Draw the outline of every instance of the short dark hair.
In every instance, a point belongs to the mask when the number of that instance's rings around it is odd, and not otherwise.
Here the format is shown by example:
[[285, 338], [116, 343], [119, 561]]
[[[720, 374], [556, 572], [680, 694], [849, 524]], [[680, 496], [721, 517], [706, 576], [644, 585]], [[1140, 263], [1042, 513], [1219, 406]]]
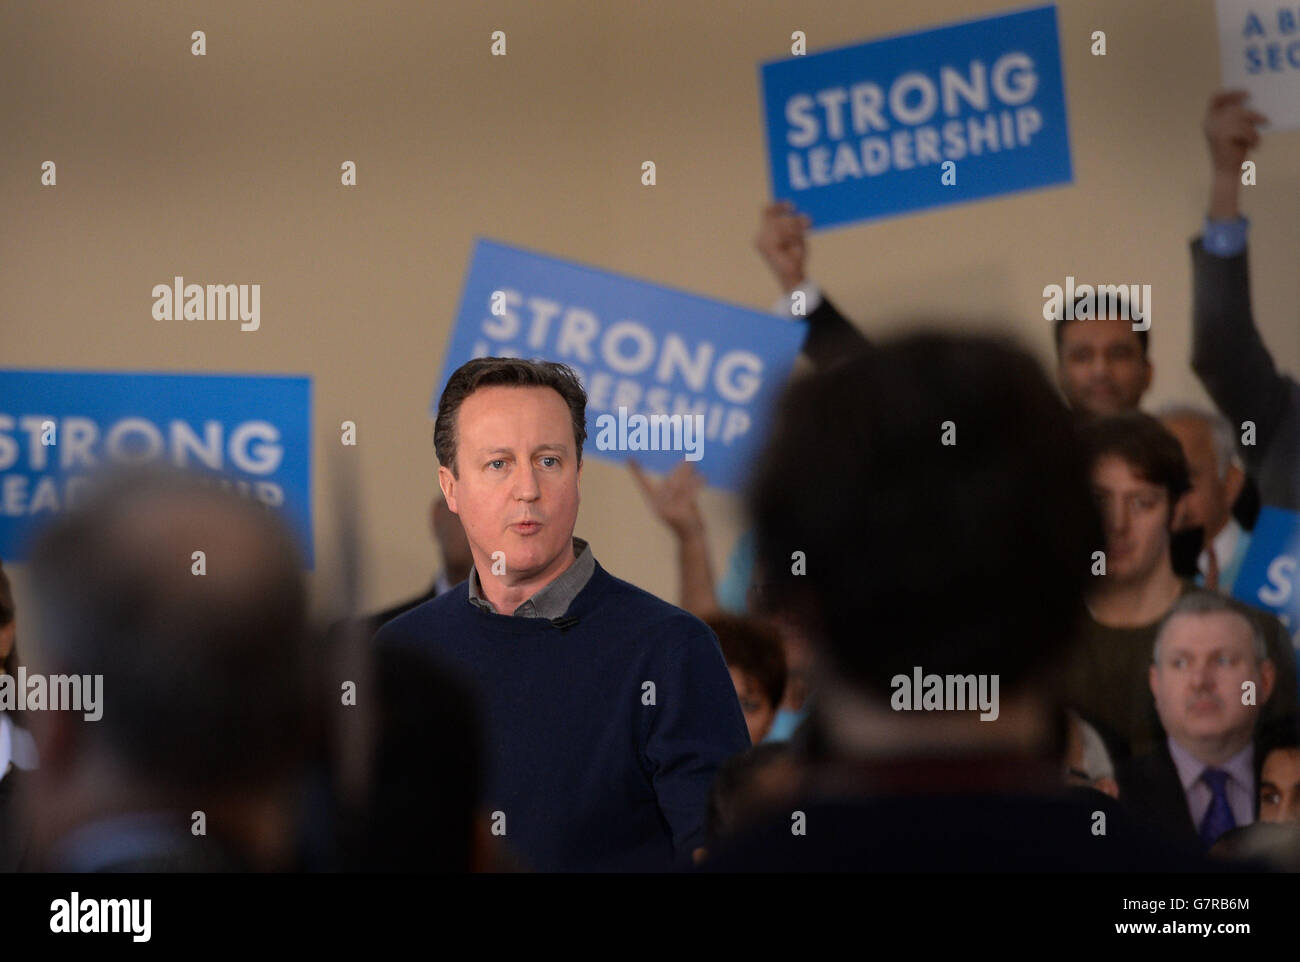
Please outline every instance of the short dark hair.
[[[1074, 323], [1086, 323], [1086, 319], [1079, 319], [1078, 315], [1081, 304], [1088, 300], [1087, 295], [1078, 295], [1075, 300], [1074, 320], [1066, 320], [1063, 312], [1058, 312], [1058, 316], [1054, 320], [1054, 338], [1057, 355], [1059, 360], [1063, 347], [1063, 332], [1066, 325]], [[1140, 344], [1142, 357], [1147, 358], [1149, 354], [1149, 329], [1134, 330]], [[1127, 299], [1121, 290], [1117, 299], [1120, 306], [1121, 315], [1129, 314]]]
[[1164, 487], [1168, 494], [1171, 515], [1174, 506], [1191, 487], [1189, 470], [1180, 442], [1158, 419], [1139, 411], [1129, 411], [1118, 414], [1084, 419], [1082, 429], [1082, 440], [1090, 474], [1100, 460], [1108, 456], [1118, 457], [1126, 463], [1134, 473], [1148, 482]]
[[1257, 739], [1258, 749], [1258, 759], [1261, 766], [1271, 752], [1275, 750], [1300, 748], [1300, 715], [1294, 713], [1267, 721], [1261, 721]]
[[[301, 557], [290, 531], [267, 508], [203, 478], [156, 466], [118, 471], [98, 479], [82, 503], [49, 523], [38, 536], [31, 553], [33, 605], [41, 633], [40, 653], [52, 671], [104, 676], [102, 718], [86, 724], [88, 734], [137, 776], [172, 789], [227, 790], [286, 778], [302, 756], [307, 714], [306, 596]], [[205, 575], [193, 573], [192, 550], [205, 550]]]
[[495, 386], [524, 387], [549, 387], [558, 392], [569, 408], [575, 437], [577, 460], [581, 464], [583, 444], [586, 438], [586, 392], [573, 369], [562, 363], [502, 357], [486, 357], [468, 361], [453, 372], [440, 396], [434, 430], [434, 448], [439, 463], [458, 477], [456, 461], [458, 443], [457, 414], [465, 399], [480, 388]]
[[703, 619], [716, 635], [727, 665], [751, 676], [757, 681], [774, 708], [778, 707], [784, 695], [787, 677], [787, 668], [781, 640], [775, 630], [755, 618], [717, 612]]
[[[928, 332], [894, 341], [793, 384], [784, 397], [747, 498], [757, 529], [758, 564], [766, 604], [790, 611], [827, 655], [832, 670], [875, 697], [889, 698], [892, 677], [920, 667], [938, 673], [998, 673], [1004, 692], [1049, 677], [1065, 657], [1084, 608], [1091, 552], [1104, 541], [1073, 419], [1035, 360], [1022, 348], [1001, 338]], [[957, 443], [941, 443], [949, 420]], [[791, 466], [806, 466], [802, 477], [791, 479]], [[803, 552], [804, 566], [792, 565], [792, 553]]]

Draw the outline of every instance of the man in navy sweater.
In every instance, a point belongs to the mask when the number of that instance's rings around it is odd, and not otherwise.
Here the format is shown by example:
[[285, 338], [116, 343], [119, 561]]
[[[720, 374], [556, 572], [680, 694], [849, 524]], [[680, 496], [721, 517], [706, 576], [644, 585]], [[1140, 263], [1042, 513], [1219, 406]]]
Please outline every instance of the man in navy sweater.
[[479, 696], [484, 715], [489, 826], [528, 867], [542, 871], [667, 869], [685, 864], [703, 836], [708, 793], [719, 765], [750, 746], [745, 720], [716, 638], [702, 621], [603, 570], [586, 542], [573, 536], [579, 502], [586, 396], [574, 373], [563, 364], [483, 357], [466, 363], [451, 376], [440, 399], [434, 437], [442, 492], [464, 527], [475, 563], [467, 581], [393, 620], [378, 633], [376, 644], [417, 646], [466, 678]]

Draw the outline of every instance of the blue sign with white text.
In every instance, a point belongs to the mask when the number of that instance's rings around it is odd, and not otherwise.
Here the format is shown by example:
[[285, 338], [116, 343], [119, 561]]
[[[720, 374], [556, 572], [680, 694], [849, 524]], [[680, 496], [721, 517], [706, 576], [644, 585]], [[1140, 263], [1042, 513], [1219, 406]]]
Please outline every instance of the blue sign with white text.
[[583, 454], [618, 461], [633, 459], [652, 471], [666, 471], [685, 460], [693, 462], [706, 481], [719, 488], [740, 489], [762, 443], [770, 406], [786, 381], [804, 339], [804, 324], [479, 238], [476, 243], [451, 338], [431, 406], [433, 415], [449, 376], [464, 362], [483, 356], [512, 356], [561, 362], [573, 368], [587, 391], [587, 438]]
[[97, 373], [0, 370], [0, 559], [23, 560], [32, 535], [42, 523], [76, 503], [94, 471], [104, 465], [161, 462], [219, 477], [222, 483], [279, 511], [297, 536], [308, 568], [314, 566], [311, 514], [310, 378], [283, 376], [131, 373]]
[[765, 63], [760, 70], [773, 199], [792, 201], [820, 229], [1072, 181], [1072, 169], [1055, 5], [1042, 7]]
[[1255, 607], [1271, 611], [1280, 619], [1294, 638], [1300, 631], [1300, 514], [1273, 507], [1263, 507], [1251, 535], [1251, 541], [1232, 591], [1234, 597]]

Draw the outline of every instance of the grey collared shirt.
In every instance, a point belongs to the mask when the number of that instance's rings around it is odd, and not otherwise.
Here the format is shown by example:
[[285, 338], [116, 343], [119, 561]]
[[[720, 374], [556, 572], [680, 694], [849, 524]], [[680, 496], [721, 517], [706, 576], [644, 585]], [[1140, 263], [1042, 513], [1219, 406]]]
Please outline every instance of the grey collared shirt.
[[[573, 601], [586, 585], [594, 572], [595, 560], [587, 542], [574, 536], [572, 540], [576, 560], [555, 579], [517, 607], [513, 612], [513, 616], [552, 619], [562, 617], [567, 611]], [[478, 608], [491, 613], [498, 613], [492, 603], [483, 595], [476, 567], [472, 567], [468, 580], [468, 600]]]

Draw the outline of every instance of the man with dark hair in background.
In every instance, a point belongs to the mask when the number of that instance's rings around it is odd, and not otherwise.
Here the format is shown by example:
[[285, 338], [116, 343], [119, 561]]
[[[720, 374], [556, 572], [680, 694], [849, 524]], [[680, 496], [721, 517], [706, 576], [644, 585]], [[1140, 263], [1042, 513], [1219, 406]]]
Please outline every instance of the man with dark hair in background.
[[[1057, 353], [1057, 380], [1063, 396], [1074, 411], [1097, 417], [1136, 409], [1153, 381], [1154, 370], [1149, 358], [1149, 331], [1133, 329], [1133, 321], [1121, 319], [1126, 305], [1121, 303], [1120, 309], [1105, 317], [1066, 321], [1063, 311], [1054, 323], [1054, 337]], [[839, 360], [868, 345], [867, 339], [849, 322], [806, 271], [808, 217], [798, 214], [789, 202], [767, 205], [763, 210], [755, 245], [785, 293], [784, 310], [792, 314], [795, 292], [804, 293], [803, 315], [792, 315], [807, 322], [808, 332], [803, 351], [818, 368]]]
[[[817, 649], [819, 701], [814, 709], [818, 748], [809, 754], [802, 796], [775, 820], [721, 848], [705, 864], [722, 871], [756, 869], [913, 871], [1172, 867], [1180, 863], [1112, 819], [1103, 838], [1092, 832], [1097, 801], [1064, 795], [1058, 766], [1063, 747], [1054, 677], [1084, 609], [1090, 551], [1100, 532], [1073, 421], [1037, 365], [1024, 351], [985, 337], [921, 334], [890, 343], [791, 386], [780, 408], [750, 493], [766, 601], [800, 623]], [[995, 719], [964, 700], [936, 706], [897, 697], [916, 674], [999, 684]], [[873, 563], [879, 545], [898, 546], [888, 565]], [[795, 551], [805, 553], [806, 575], [790, 562]], [[791, 466], [809, 468], [792, 486]]]
[[1092, 416], [1105, 416], [1136, 410], [1152, 382], [1154, 371], [1149, 355], [1149, 331], [1134, 330], [1132, 321], [1124, 318], [1126, 305], [1121, 302], [1120, 309], [1102, 317], [1078, 319], [1077, 305], [1074, 320], [1066, 320], [1063, 313], [1054, 320], [1054, 337], [1057, 354], [1057, 379], [1063, 395], [1074, 412]]
[[487, 735], [484, 801], [492, 817], [491, 830], [530, 867], [542, 871], [664, 869], [689, 858], [703, 838], [707, 796], [715, 772], [727, 758], [750, 747], [745, 721], [716, 639], [702, 621], [609, 574], [597, 563], [588, 542], [575, 538], [587, 398], [576, 376], [565, 365], [506, 358], [479, 358], [454, 371], [439, 400], [435, 437], [441, 491], [464, 527], [475, 563], [466, 582], [390, 622], [376, 637], [376, 646], [414, 646], [461, 674], [480, 698]]
[[1263, 726], [1258, 739], [1260, 766], [1259, 789], [1259, 820], [1265, 822], [1289, 822], [1300, 823], [1300, 716], [1293, 714], [1288, 717], [1277, 719]]
[[[34, 849], [39, 869], [72, 872], [279, 869], [292, 866], [305, 727], [305, 592], [298, 549], [286, 529], [265, 507], [192, 476], [152, 469], [109, 477], [79, 506], [50, 523], [33, 547], [31, 562], [36, 647], [27, 652], [29, 668], [48, 674], [102, 675], [102, 718], [87, 721], [79, 711], [27, 711], [42, 763], [33, 774]], [[194, 554], [203, 551], [202, 572]]]

